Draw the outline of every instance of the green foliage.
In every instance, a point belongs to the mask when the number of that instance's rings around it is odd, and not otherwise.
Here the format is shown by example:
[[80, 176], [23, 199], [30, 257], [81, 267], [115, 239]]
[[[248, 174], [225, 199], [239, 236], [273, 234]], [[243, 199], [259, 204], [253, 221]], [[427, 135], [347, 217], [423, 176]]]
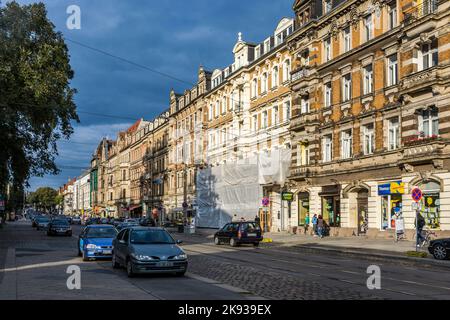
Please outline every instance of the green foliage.
[[58, 204], [59, 196], [57, 191], [51, 188], [47, 187], [41, 187], [43, 188], [39, 188], [34, 192], [29, 194], [27, 198], [27, 202], [34, 205], [39, 208], [47, 209], [51, 209], [52, 208]]
[[406, 255], [410, 257], [416, 257], [423, 258], [427, 258], [428, 254], [426, 252], [422, 252], [418, 251], [419, 252], [413, 251], [409, 251], [405, 253], [407, 254]]
[[58, 139], [64, 138], [68, 139], [73, 132], [72, 121], [79, 121], [73, 99], [76, 90], [70, 87], [70, 80], [75, 76], [70, 64], [68, 49], [60, 32], [56, 32], [53, 24], [47, 17], [45, 5], [41, 3], [20, 6], [17, 2], [13, 1], [0, 8], [0, 164], [0, 191], [5, 189], [7, 184], [22, 185], [27, 183], [30, 176], [42, 176], [46, 174], [57, 174], [58, 170], [54, 161], [58, 154], [56, 143]]

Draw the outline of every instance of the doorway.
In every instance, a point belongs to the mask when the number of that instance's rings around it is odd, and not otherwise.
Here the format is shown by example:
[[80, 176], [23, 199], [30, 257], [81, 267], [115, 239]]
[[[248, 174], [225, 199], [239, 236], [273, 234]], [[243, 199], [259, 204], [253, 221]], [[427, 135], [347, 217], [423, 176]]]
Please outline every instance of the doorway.
[[358, 235], [366, 235], [368, 230], [368, 192], [367, 190], [363, 190], [358, 192], [357, 197], [357, 203], [358, 225]]

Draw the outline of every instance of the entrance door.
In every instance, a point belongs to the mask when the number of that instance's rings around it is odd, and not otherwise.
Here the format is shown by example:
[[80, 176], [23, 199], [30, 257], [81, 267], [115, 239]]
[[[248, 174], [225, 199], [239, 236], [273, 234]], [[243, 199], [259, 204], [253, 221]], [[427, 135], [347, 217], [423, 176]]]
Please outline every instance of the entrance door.
[[367, 233], [368, 227], [368, 192], [366, 191], [362, 191], [358, 193], [357, 201], [358, 223], [358, 235], [364, 235]]

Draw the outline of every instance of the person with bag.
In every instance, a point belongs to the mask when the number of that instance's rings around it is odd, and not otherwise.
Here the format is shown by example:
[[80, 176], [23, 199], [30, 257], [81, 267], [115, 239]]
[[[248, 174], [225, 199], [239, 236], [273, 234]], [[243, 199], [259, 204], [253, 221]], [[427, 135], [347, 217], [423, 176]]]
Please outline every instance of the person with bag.
[[322, 215], [319, 215], [318, 219], [317, 220], [317, 228], [318, 236], [321, 238], [323, 238], [324, 222]]
[[317, 236], [318, 235], [317, 228], [318, 219], [316, 214], [315, 213], [312, 219], [313, 229], [314, 236]]

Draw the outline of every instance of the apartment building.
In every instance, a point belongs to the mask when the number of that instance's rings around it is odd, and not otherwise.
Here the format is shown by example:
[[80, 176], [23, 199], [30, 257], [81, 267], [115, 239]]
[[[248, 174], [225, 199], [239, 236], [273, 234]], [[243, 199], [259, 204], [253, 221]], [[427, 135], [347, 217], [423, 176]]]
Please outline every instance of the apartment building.
[[[395, 227], [395, 217], [402, 215], [411, 236], [415, 218], [411, 196], [412, 187], [420, 187], [425, 194], [420, 207], [428, 227], [440, 231], [450, 231], [450, 146], [450, 102], [448, 86], [450, 66], [449, 1], [417, 1], [370, 1], [296, 1], [294, 8], [296, 16], [296, 30], [288, 41], [295, 58], [292, 75], [293, 115], [291, 126], [293, 141], [291, 172], [291, 189], [297, 196], [293, 206], [293, 214], [297, 216], [298, 225], [303, 225], [307, 214], [321, 214], [330, 226], [332, 235], [389, 235]], [[303, 106], [309, 104], [309, 110]]]

